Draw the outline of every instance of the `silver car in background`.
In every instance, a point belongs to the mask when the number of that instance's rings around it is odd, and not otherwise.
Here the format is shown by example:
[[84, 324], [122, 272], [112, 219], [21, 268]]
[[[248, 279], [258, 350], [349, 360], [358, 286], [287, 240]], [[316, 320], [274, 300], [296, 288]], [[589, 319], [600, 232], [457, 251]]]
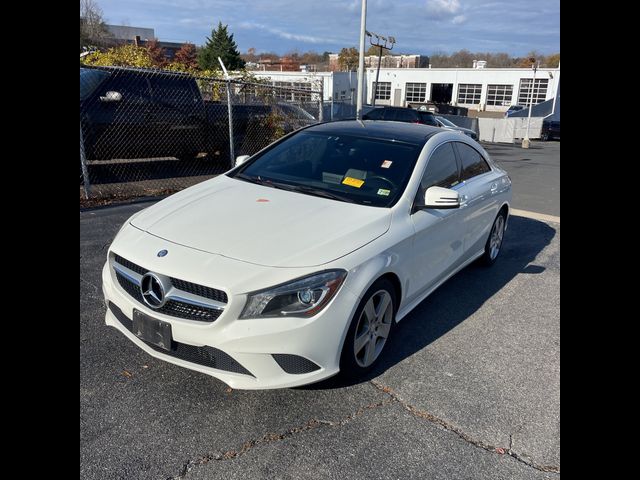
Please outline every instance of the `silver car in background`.
[[474, 140], [478, 141], [478, 136], [475, 131], [470, 129], [458, 126], [449, 120], [441, 116], [435, 116], [436, 121], [440, 127], [449, 130], [454, 130], [459, 131], [465, 134], [470, 137]]

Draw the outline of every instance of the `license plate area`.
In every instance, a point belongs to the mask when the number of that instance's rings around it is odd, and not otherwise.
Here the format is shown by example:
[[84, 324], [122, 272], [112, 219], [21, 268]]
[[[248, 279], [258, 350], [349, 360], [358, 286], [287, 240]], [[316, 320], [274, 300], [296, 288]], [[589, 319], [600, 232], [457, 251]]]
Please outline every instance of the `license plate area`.
[[172, 335], [171, 324], [151, 317], [135, 309], [133, 311], [133, 333], [143, 340], [166, 350], [172, 350]]

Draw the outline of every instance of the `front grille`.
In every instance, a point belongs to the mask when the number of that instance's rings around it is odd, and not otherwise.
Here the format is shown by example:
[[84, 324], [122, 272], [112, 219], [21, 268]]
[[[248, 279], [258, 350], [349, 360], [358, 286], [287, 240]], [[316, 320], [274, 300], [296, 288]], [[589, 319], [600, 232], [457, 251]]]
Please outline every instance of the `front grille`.
[[227, 304], [228, 300], [226, 293], [222, 291], [208, 287], [192, 283], [171, 277], [171, 282], [174, 287], [187, 292]]
[[289, 354], [272, 354], [272, 356], [278, 364], [286, 373], [293, 374], [303, 374], [315, 371], [321, 368], [320, 366], [305, 358], [297, 355]]
[[114, 254], [114, 260], [119, 264], [141, 275], [147, 274], [148, 270], [131, 262], [116, 254], [115, 256]]
[[[247, 375], [255, 376], [229, 355], [218, 349], [209, 346], [199, 347], [175, 341], [172, 342], [172, 350], [167, 350], [140, 339], [148, 346], [160, 353], [189, 362], [220, 370]], [[109, 302], [108, 307], [120, 323], [128, 330], [133, 333], [133, 322], [124, 314], [120, 308], [111, 302]]]
[[140, 303], [143, 303], [142, 293], [141, 292], [140, 287], [130, 280], [123, 275], [116, 271], [116, 277], [121, 287], [131, 296]]
[[[197, 306], [190, 303], [169, 299], [162, 307], [155, 310], [161, 313], [171, 316], [184, 319], [208, 322], [213, 322], [220, 316], [223, 310], [201, 306]], [[208, 287], [181, 280], [174, 278], [170, 278], [172, 285], [176, 288], [196, 295], [223, 303], [227, 303], [228, 298], [225, 292]], [[128, 278], [116, 271], [116, 278], [121, 287], [133, 298], [138, 302], [146, 305], [143, 299], [139, 286]], [[149, 271], [118, 255], [114, 255], [115, 262], [141, 275], [145, 274]]]
[[218, 318], [222, 312], [222, 310], [197, 306], [191, 304], [173, 300], [168, 300], [158, 311], [167, 315], [174, 316], [180, 318], [193, 320], [206, 321], [212, 322]]

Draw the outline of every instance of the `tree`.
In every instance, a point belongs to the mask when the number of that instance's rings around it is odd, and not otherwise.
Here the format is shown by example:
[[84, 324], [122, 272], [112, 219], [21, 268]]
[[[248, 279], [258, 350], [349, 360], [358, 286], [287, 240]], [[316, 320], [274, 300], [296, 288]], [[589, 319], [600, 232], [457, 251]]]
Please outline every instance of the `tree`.
[[542, 65], [545, 59], [543, 55], [534, 50], [528, 53], [524, 58], [518, 59], [517, 68], [531, 68], [531, 65], [538, 62]]
[[109, 48], [106, 52], [95, 52], [84, 57], [83, 62], [90, 65], [111, 66], [125, 66], [142, 67], [146, 68], [153, 67], [153, 62], [147, 48], [130, 44]]
[[343, 71], [350, 71], [354, 70], [357, 66], [359, 61], [359, 52], [354, 46], [349, 48], [342, 48], [339, 54], [338, 59], [338, 63], [340, 67]]
[[556, 68], [559, 66], [560, 60], [560, 53], [556, 53], [545, 57], [544, 64], [544, 66], [551, 68]]
[[160, 47], [159, 43], [157, 39], [152, 39], [146, 43], [145, 48], [148, 50], [153, 66], [157, 68], [162, 68], [168, 64], [164, 48]]
[[[366, 52], [365, 55], [369, 56], [372, 55], [378, 56], [380, 51], [380, 47], [372, 45]], [[391, 51], [388, 49], [383, 47], [382, 50], [382, 54], [383, 56], [391, 54]]]
[[112, 36], [104, 23], [102, 10], [94, 0], [80, 0], [80, 53], [84, 48], [109, 46]]
[[219, 56], [228, 70], [236, 70], [244, 68], [245, 62], [240, 56], [235, 42], [233, 38], [233, 34], [229, 34], [227, 30], [227, 25], [223, 26], [220, 21], [218, 27], [212, 30], [211, 37], [207, 37], [207, 42], [198, 54], [198, 62], [201, 69], [206, 70], [215, 70], [220, 69], [218, 58]]
[[197, 57], [197, 53], [195, 45], [190, 43], [184, 43], [181, 47], [176, 53], [174, 57], [174, 61], [183, 65], [189, 69], [196, 69], [198, 66]]

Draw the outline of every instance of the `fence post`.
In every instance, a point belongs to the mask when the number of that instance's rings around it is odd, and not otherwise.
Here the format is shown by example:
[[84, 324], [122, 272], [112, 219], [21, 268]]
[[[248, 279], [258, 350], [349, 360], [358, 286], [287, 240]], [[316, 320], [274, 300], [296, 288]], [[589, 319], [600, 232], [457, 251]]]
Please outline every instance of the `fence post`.
[[80, 160], [83, 178], [83, 187], [86, 199], [89, 199], [90, 195], [90, 183], [88, 169], [86, 162], [85, 148], [84, 146], [82, 126], [82, 122], [80, 120]]
[[230, 163], [230, 167], [233, 168], [235, 164], [234, 137], [233, 132], [233, 116], [232, 111], [231, 90], [231, 79], [225, 66], [221, 58], [218, 55], [218, 60], [223, 70], [227, 86], [228, 113], [229, 129]]
[[324, 118], [323, 109], [323, 86], [324, 82], [323, 79], [320, 79], [320, 83], [319, 104], [319, 111], [318, 118], [319, 122], [323, 122], [323, 116]]
[[334, 119], [334, 105], [333, 100], [334, 96], [332, 94], [330, 102], [330, 109], [331, 107], [330, 114], [330, 120], [333, 121]]
[[227, 91], [228, 109], [229, 131], [230, 163], [230, 168], [233, 168], [235, 164], [234, 138], [233, 117], [232, 109], [231, 86], [231, 80], [227, 78]]

